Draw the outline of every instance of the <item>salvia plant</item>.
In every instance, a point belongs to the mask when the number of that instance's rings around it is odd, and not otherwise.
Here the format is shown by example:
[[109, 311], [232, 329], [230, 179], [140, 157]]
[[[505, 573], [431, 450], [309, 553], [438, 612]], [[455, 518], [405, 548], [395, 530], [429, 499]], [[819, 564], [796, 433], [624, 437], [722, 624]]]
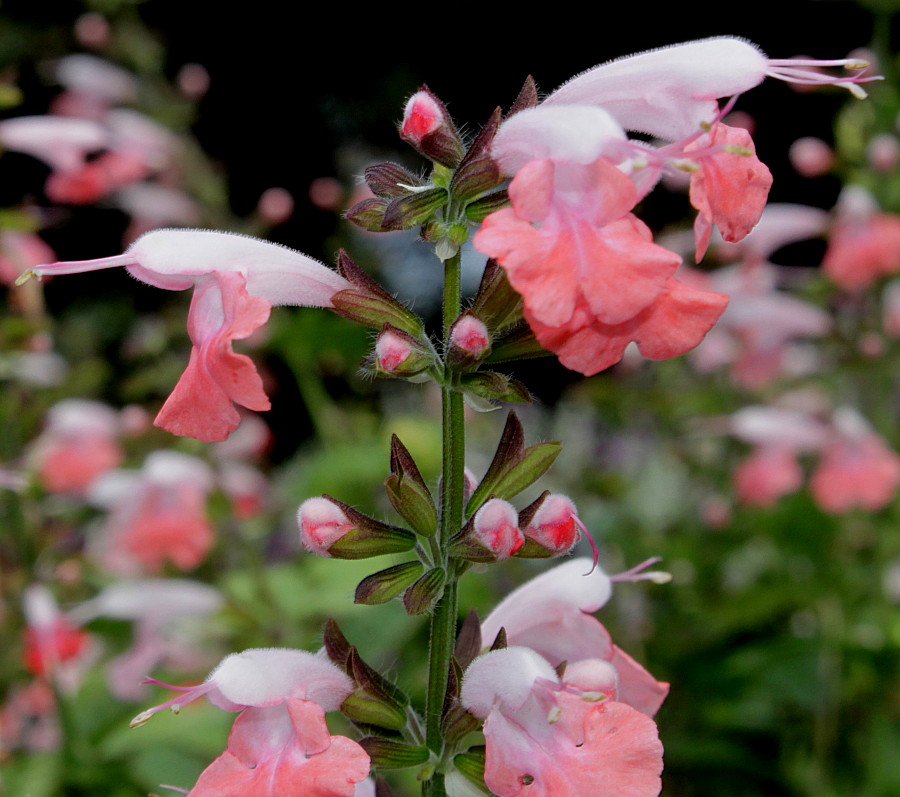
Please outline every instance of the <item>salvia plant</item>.
[[[466, 469], [466, 407], [483, 412], [532, 401], [529, 387], [503, 370], [509, 362], [553, 354], [566, 366], [589, 377], [617, 363], [632, 343], [648, 360], [670, 359], [694, 349], [714, 328], [729, 303], [725, 293], [679, 270], [683, 256], [660, 244], [634, 210], [666, 175], [683, 174], [696, 215], [692, 249], [701, 260], [716, 233], [727, 242], [740, 243], [762, 219], [772, 178], [746, 129], [728, 123], [739, 96], [770, 77], [805, 86], [841, 85], [860, 98], [872, 76], [861, 59], [826, 61], [770, 59], [749, 41], [721, 36], [615, 59], [576, 76], [542, 98], [531, 78], [470, 135], [463, 135], [441, 99], [424, 85], [407, 100], [398, 135], [423, 158], [421, 172], [390, 161], [370, 165], [363, 176], [371, 194], [348, 209], [345, 218], [369, 234], [416, 229], [443, 271], [442, 321], [436, 334], [346, 250], [337, 253], [336, 268], [259, 238], [208, 229], [164, 228], [144, 232], [123, 254], [30, 267], [18, 282], [116, 268], [163, 291], [193, 291], [186, 325], [192, 346], [186, 368], [154, 421], [162, 430], [207, 442], [223, 442], [243, 424], [239, 408], [262, 412], [270, 407], [263, 380], [251, 358], [232, 349], [267, 323], [273, 305], [321, 307], [374, 332], [365, 370], [383, 379], [436, 383], [441, 395], [441, 472], [431, 484], [416, 461], [425, 453], [392, 435], [383, 493], [396, 514], [388, 521], [361, 512], [339, 494], [310, 495], [296, 510], [300, 539], [307, 554], [339, 560], [375, 560], [354, 591], [357, 605], [400, 601], [409, 616], [429, 623], [424, 703], [409, 697], [410, 686], [367, 662], [367, 638], [351, 639], [334, 619], [326, 622], [320, 651], [260, 647], [229, 653], [200, 685], [161, 685], [174, 695], [133, 718], [140, 727], [163, 709], [178, 711], [200, 697], [235, 716], [226, 749], [186, 792], [193, 797], [342, 797], [389, 794], [393, 770], [410, 769], [429, 797], [493, 794], [503, 797], [652, 797], [662, 790], [663, 749], [653, 717], [670, 690], [610, 638], [594, 616], [621, 581], [667, 582], [653, 558], [616, 575], [604, 572], [589, 532], [570, 497], [546, 489], [528, 504], [519, 500], [565, 454], [560, 443], [536, 438], [509, 408], [491, 460], [481, 475]], [[126, 480], [94, 491], [94, 500], [109, 509], [109, 526], [95, 556], [116, 572], [148, 572], [168, 561], [185, 570], [203, 559], [213, 535], [200, 508], [214, 479], [206, 463], [187, 454], [159, 451]], [[51, 152], [52, 190], [67, 200], [102, 183], [142, 172], [132, 149], [85, 161], [83, 152], [105, 146], [98, 128], [59, 116], [0, 121], [0, 140], [7, 149]], [[41, 450], [48, 484], [75, 492], [121, 460], [108, 410], [76, 401], [55, 409]], [[156, 635], [167, 611], [206, 616], [220, 605], [217, 592], [188, 581], [146, 579], [131, 590], [110, 588], [74, 612], [80, 623], [101, 616], [138, 620], [149, 604], [160, 614], [144, 631]], [[549, 560], [566, 556], [583, 537], [595, 553], [553, 565], [512, 592], [483, 620], [458, 601], [458, 585], [514, 557]], [[31, 665], [46, 670], [75, 656], [84, 640], [42, 587], [28, 594]], [[725, 430], [764, 448], [763, 476], [776, 473], [788, 439], [796, 449], [823, 440], [789, 417], [767, 437], [752, 409]], [[466, 245], [486, 258], [475, 295], [461, 292], [461, 250]], [[73, 467], [57, 440], [89, 437]], [[332, 734], [325, 720], [328, 712], [342, 713], [344, 734]], [[837, 420], [851, 437], [859, 423], [845, 414]], [[172, 744], [178, 744], [178, 719], [170, 718]], [[235, 493], [253, 481], [238, 472]]]

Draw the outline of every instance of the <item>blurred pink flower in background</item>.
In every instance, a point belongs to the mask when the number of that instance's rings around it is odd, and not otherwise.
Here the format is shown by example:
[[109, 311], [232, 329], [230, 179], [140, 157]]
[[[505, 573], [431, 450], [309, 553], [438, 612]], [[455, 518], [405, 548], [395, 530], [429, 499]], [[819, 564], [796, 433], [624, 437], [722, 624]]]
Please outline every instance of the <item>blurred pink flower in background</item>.
[[80, 399], [65, 399], [52, 407], [47, 414], [45, 429], [34, 443], [31, 458], [39, 479], [44, 487], [51, 492], [83, 494], [100, 475], [120, 465], [124, 455], [118, 440], [119, 420], [115, 410], [99, 402]]
[[[37, 265], [51, 261], [57, 256], [45, 241], [34, 233], [11, 230], [1, 230], [0, 235], [0, 284], [12, 285], [23, 272]], [[14, 293], [10, 298], [14, 298]]]
[[850, 185], [843, 190], [836, 209], [836, 216], [829, 238], [828, 248], [822, 263], [823, 272], [838, 285], [848, 291], [858, 291], [866, 288], [878, 278], [900, 272], [900, 216], [880, 212], [874, 198], [863, 187]]
[[740, 439], [754, 446], [753, 452], [736, 468], [733, 478], [738, 498], [745, 503], [762, 506], [771, 506], [782, 496], [800, 489], [805, 478], [797, 457], [798, 453], [818, 451], [827, 437], [827, 428], [817, 417], [798, 409], [773, 406], [748, 406], [733, 414], [728, 421], [731, 433]]
[[209, 625], [208, 617], [223, 605], [225, 599], [217, 589], [202, 583], [183, 579], [142, 579], [118, 582], [105, 588], [96, 596], [72, 609], [68, 616], [75, 622], [86, 623], [100, 616], [134, 622], [132, 647], [106, 664], [107, 678], [111, 692], [121, 700], [134, 701], [144, 697], [147, 689], [140, 684], [145, 675], [163, 662], [168, 669], [194, 671], [207, 664], [208, 655], [199, 644], [202, 628]]
[[812, 137], [801, 137], [792, 143], [789, 149], [788, 155], [791, 163], [797, 173], [804, 177], [811, 178], [827, 174], [831, 169], [835, 161], [834, 151], [827, 143], [818, 138]]
[[748, 406], [733, 414], [728, 421], [730, 431], [737, 437], [757, 447], [736, 471], [734, 477], [739, 498], [748, 503], [770, 507], [779, 497], [802, 487], [803, 474], [796, 456], [800, 453], [818, 454], [819, 460], [809, 482], [811, 493], [822, 510], [834, 514], [843, 514], [857, 507], [871, 511], [881, 509], [892, 500], [900, 483], [900, 455], [893, 451], [856, 410], [849, 407], [835, 408], [824, 421], [825, 413], [784, 406]]
[[21, 749], [33, 752], [51, 751], [58, 748], [60, 741], [60, 730], [56, 713], [56, 700], [51, 686], [45, 680], [35, 679], [23, 685], [14, 686], [8, 691], [0, 708], [0, 749], [4, 752]]
[[831, 433], [823, 449], [819, 465], [811, 477], [810, 484], [813, 495], [820, 507], [829, 513], [843, 513], [855, 508], [870, 511], [881, 509], [891, 502], [900, 483], [900, 456], [886, 445], [884, 441], [854, 409], [843, 407], [834, 411]]
[[[682, 269], [678, 276], [696, 287], [717, 291], [729, 296], [729, 304], [718, 323], [690, 355], [692, 364], [704, 373], [730, 363], [734, 382], [743, 387], [760, 388], [785, 375], [794, 375], [813, 364], [796, 355], [801, 351], [797, 341], [821, 336], [830, 331], [833, 321], [827, 312], [781, 289], [779, 284], [785, 273], [783, 269], [768, 262], [773, 252], [785, 245], [820, 235], [827, 229], [828, 214], [818, 209], [804, 206], [774, 204], [766, 207], [756, 228], [740, 244], [722, 244], [715, 247], [719, 254], [741, 258], [738, 264], [706, 273]], [[794, 269], [791, 276], [807, 275]]]
[[87, 662], [86, 658], [89, 653], [90, 638], [87, 633], [79, 629], [73, 621], [58, 609], [55, 599], [48, 588], [38, 583], [25, 588], [22, 596], [26, 627], [24, 637], [23, 663], [28, 671], [37, 676], [51, 680], [66, 692], [73, 692], [79, 685]]
[[793, 447], [788, 444], [775, 442], [757, 446], [736, 468], [733, 477], [737, 496], [742, 502], [753, 505], [767, 507], [772, 506], [782, 496], [797, 491], [804, 483], [804, 474]]
[[207, 497], [213, 486], [212, 472], [203, 460], [173, 451], [155, 451], [147, 457], [140, 471], [112, 471], [94, 483], [88, 499], [109, 511], [89, 546], [97, 560], [110, 572], [128, 576], [159, 572], [167, 561], [180, 570], [193, 569], [204, 559], [214, 541], [214, 532], [206, 512]]
[[107, 111], [116, 106], [131, 103], [137, 99], [139, 83], [137, 76], [114, 63], [93, 55], [79, 53], [65, 56], [54, 63], [53, 72], [55, 79], [66, 90], [54, 98], [50, 110], [52, 114], [90, 119], [102, 121]]

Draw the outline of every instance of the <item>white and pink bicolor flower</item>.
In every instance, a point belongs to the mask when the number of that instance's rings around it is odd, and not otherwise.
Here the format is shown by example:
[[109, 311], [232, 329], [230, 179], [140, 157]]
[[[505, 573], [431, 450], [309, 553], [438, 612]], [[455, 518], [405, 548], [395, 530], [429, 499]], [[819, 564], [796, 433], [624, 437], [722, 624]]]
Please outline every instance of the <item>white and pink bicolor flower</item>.
[[204, 695], [214, 705], [227, 711], [241, 712], [233, 725], [226, 750], [205, 770], [189, 793], [190, 797], [279, 797], [302, 794], [306, 797], [353, 797], [356, 785], [369, 775], [369, 757], [357, 743], [343, 736], [331, 736], [325, 722], [325, 712], [336, 710], [353, 689], [352, 680], [325, 658], [304, 651], [285, 649], [250, 649], [226, 657], [210, 674], [204, 683], [195, 687], [167, 687], [181, 691], [181, 695], [141, 713], [131, 722], [132, 728], [141, 725], [160, 711], [170, 707], [176, 713], [184, 705]]
[[584, 795], [616, 794], [622, 797], [655, 797], [661, 789], [662, 749], [654, 722], [647, 715], [616, 699], [616, 671], [605, 661], [592, 660], [580, 662], [560, 680], [551, 664], [532, 649], [514, 646], [484, 654], [473, 661], [465, 673], [461, 690], [461, 703], [474, 715], [485, 720], [484, 731], [486, 745], [485, 782], [494, 794], [504, 797], [526, 794], [532, 797], [580, 797]]
[[482, 623], [482, 647], [490, 647], [501, 628], [505, 629], [509, 644], [529, 647], [556, 666], [563, 662], [571, 664], [584, 660], [597, 659], [610, 663], [617, 673], [619, 688], [617, 699], [650, 716], [656, 713], [668, 693], [668, 684], [656, 681], [644, 668], [612, 642], [611, 637], [602, 624], [591, 615], [607, 603], [612, 593], [612, 584], [617, 581], [641, 579], [662, 582], [669, 580], [668, 574], [654, 571], [640, 572], [657, 560], [651, 560], [625, 573], [610, 577], [587, 558], [576, 558], [548, 570], [510, 593]]
[[195, 289], [188, 317], [188, 330], [193, 345], [189, 365], [155, 420], [156, 425], [178, 435], [194, 437], [203, 441], [223, 441], [241, 421], [235, 404], [259, 411], [271, 407], [260, 377], [249, 357], [233, 352], [232, 341], [246, 338], [267, 321], [273, 304], [330, 307], [334, 294], [350, 287], [349, 282], [319, 262], [292, 249], [244, 235], [203, 230], [165, 229], [147, 233], [134, 242], [124, 254], [92, 260], [59, 262], [33, 268], [21, 277], [79, 273], [121, 266], [139, 280], [166, 290]]
[[[840, 59], [827, 61], [802, 59], [769, 59], [757, 45], [740, 38], [723, 36], [681, 43], [619, 58], [592, 68], [570, 79], [543, 100], [546, 105], [595, 105], [604, 108], [626, 129], [644, 132], [662, 139], [675, 140], [692, 135], [705, 123], [710, 123], [719, 111], [717, 99], [738, 95], [760, 84], [768, 77], [805, 85], [837, 85], [845, 87], [858, 96], [866, 96], [859, 84], [882, 78], [861, 74], [870, 64], [857, 58]], [[857, 74], [836, 77], [816, 70], [822, 68], [843, 67]]]

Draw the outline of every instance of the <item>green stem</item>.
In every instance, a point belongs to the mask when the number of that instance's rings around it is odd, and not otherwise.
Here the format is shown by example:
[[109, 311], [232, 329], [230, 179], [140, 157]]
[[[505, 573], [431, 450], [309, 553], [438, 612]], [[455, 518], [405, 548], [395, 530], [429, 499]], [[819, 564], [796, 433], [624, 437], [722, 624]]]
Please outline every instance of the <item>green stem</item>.
[[[426, 710], [426, 744], [439, 758], [444, 750], [441, 729], [441, 716], [447, 685], [451, 657], [455, 642], [457, 611], [457, 573], [449, 565], [448, 549], [451, 537], [461, 528], [464, 508], [464, 491], [465, 432], [462, 395], [455, 387], [453, 375], [445, 370], [445, 382], [442, 388], [442, 469], [441, 520], [439, 534], [441, 564], [447, 573], [447, 583], [442, 597], [435, 607], [431, 619], [429, 655], [429, 675]], [[444, 348], [447, 349], [450, 327], [461, 311], [460, 258], [459, 253], [445, 262], [443, 325]], [[438, 773], [423, 785], [422, 794], [428, 797], [442, 797], [446, 794], [443, 773]]]

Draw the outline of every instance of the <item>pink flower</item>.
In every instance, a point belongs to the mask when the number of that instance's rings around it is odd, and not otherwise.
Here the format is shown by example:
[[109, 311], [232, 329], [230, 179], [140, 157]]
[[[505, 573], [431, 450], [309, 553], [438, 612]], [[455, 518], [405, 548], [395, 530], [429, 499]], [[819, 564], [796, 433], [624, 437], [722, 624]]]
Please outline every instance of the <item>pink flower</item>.
[[57, 82], [64, 87], [65, 92], [54, 99], [53, 111], [62, 115], [102, 120], [107, 111], [116, 105], [135, 102], [138, 94], [138, 81], [137, 76], [113, 63], [92, 55], [80, 53], [63, 57], [55, 63], [54, 74]]
[[23, 600], [26, 619], [24, 661], [25, 667], [34, 675], [61, 678], [72, 688], [78, 679], [77, 664], [88, 650], [89, 638], [87, 633], [79, 629], [67, 616], [60, 612], [52, 595], [47, 588], [40, 585], [32, 585], [25, 590]]
[[834, 429], [832, 437], [824, 448], [819, 466], [811, 477], [810, 485], [814, 497], [821, 508], [829, 513], [844, 513], [856, 507], [870, 511], [881, 509], [892, 500], [900, 483], [900, 456], [889, 448], [858, 413], [848, 408], [841, 408], [834, 413]]
[[872, 196], [863, 188], [851, 185], [842, 192], [837, 209], [837, 217], [832, 228], [827, 250], [821, 268], [839, 286], [849, 291], [858, 291], [866, 288], [879, 278], [900, 271], [900, 215], [880, 213]]
[[125, 575], [159, 572], [167, 561], [181, 570], [193, 569], [204, 559], [214, 541], [214, 533], [206, 512], [206, 498], [212, 487], [212, 474], [203, 460], [173, 451], [156, 451], [148, 456], [141, 471], [114, 471], [106, 474], [93, 484], [89, 498], [95, 503], [108, 509], [109, 513], [92, 546], [96, 557], [112, 572]]
[[326, 659], [303, 651], [283, 649], [251, 649], [225, 657], [203, 684], [196, 687], [180, 687], [182, 695], [142, 713], [131, 722], [133, 727], [143, 724], [154, 714], [169, 707], [175, 710], [205, 694], [213, 704], [227, 711], [241, 711], [233, 726], [226, 751], [207, 767], [189, 793], [190, 797], [352, 797], [356, 785], [369, 774], [369, 757], [357, 743], [345, 737], [330, 735], [324, 717], [325, 712], [336, 710], [353, 689], [350, 679]]
[[782, 496], [796, 491], [802, 486], [804, 478], [796, 453], [790, 446], [776, 443], [759, 446], [739, 465], [734, 474], [735, 489], [740, 500], [748, 504], [766, 507], [772, 506]]
[[702, 259], [709, 244], [713, 226], [717, 227], [725, 240], [731, 242], [739, 241], [749, 234], [759, 220], [765, 206], [772, 180], [771, 172], [756, 156], [752, 139], [746, 130], [716, 123], [710, 131], [686, 147], [685, 151], [689, 156], [692, 151], [708, 148], [723, 148], [719, 151], [698, 159], [699, 169], [691, 174], [690, 201], [700, 211], [695, 223], [696, 256], [697, 262]]
[[627, 143], [619, 126], [601, 108], [540, 107], [516, 114], [501, 127], [492, 152], [505, 171], [517, 170], [509, 189], [512, 207], [491, 213], [473, 239], [477, 249], [502, 263], [512, 286], [524, 297], [525, 317], [541, 344], [557, 354], [564, 365], [589, 376], [619, 361], [628, 343], [636, 340], [643, 354], [656, 360], [682, 353], [700, 341], [724, 308], [726, 298], [688, 289], [671, 279], [681, 257], [653, 243], [649, 229], [630, 212], [642, 194], [651, 188], [662, 166], [624, 173], [649, 151]]
[[3, 120], [0, 124], [0, 144], [6, 149], [25, 153], [45, 162], [55, 173], [74, 174], [84, 166], [88, 154], [105, 148], [109, 143], [109, 133], [102, 125], [91, 120], [54, 116], [25, 116]]
[[[716, 326], [692, 353], [692, 362], [700, 371], [710, 371], [729, 363], [732, 367], [732, 377], [738, 385], [754, 388], [764, 386], [782, 374], [794, 374], [808, 364], [796, 356], [798, 349], [797, 340], [825, 335], [832, 327], [832, 317], [820, 308], [778, 288], [778, 281], [784, 270], [765, 262], [762, 247], [764, 241], [779, 245], [789, 242], [786, 232], [766, 231], [764, 226], [768, 217], [765, 213], [760, 224], [738, 247], [744, 254], [745, 259], [742, 263], [707, 274], [681, 272], [680, 276], [695, 286], [713, 289], [729, 296], [729, 304]], [[764, 233], [761, 239], [754, 240], [758, 233]], [[801, 234], [800, 239], [811, 236]], [[813, 208], [803, 209], [815, 212]]]
[[545, 326], [531, 316], [526, 305], [525, 316], [541, 345], [557, 354], [561, 363], [567, 367], [589, 376], [613, 365], [621, 359], [628, 344], [634, 342], [644, 357], [655, 360], [664, 359], [684, 354], [700, 342], [725, 309], [727, 298], [721, 294], [697, 290], [670, 277], [661, 293], [647, 308], [623, 323], [612, 325], [597, 321], [584, 304], [579, 304], [569, 322], [556, 327]]
[[99, 402], [85, 400], [69, 399], [55, 404], [48, 413], [46, 428], [36, 442], [32, 457], [40, 480], [46, 489], [52, 492], [83, 494], [97, 477], [119, 465], [123, 458], [123, 452], [118, 442], [118, 419], [115, 411]]
[[[657, 681], [641, 666], [614, 644], [605, 628], [590, 613], [597, 611], [610, 599], [613, 580], [598, 567], [593, 569], [591, 559], [579, 558], [566, 562], [543, 573], [512, 592], [495, 608], [482, 624], [482, 647], [490, 646], [501, 628], [505, 629], [509, 644], [530, 648], [555, 666], [565, 661], [572, 664], [582, 660], [597, 659], [610, 663], [617, 672], [619, 688], [617, 699], [650, 716], [656, 713], [668, 693], [668, 684]], [[645, 577], [662, 581], [663, 575], [647, 573]]]
[[[561, 684], [551, 664], [529, 648], [511, 647], [479, 656], [465, 672], [460, 701], [473, 715], [485, 719], [484, 730], [486, 745], [485, 782], [494, 794], [504, 797], [526, 794], [535, 797], [577, 797], [613, 794], [622, 797], [654, 797], [661, 790], [662, 748], [652, 719], [609, 696], [615, 681], [604, 662], [583, 663], [572, 682], [567, 675]], [[582, 679], [589, 681], [585, 690]]]
[[13, 751], [19, 749], [36, 752], [51, 751], [59, 748], [60, 738], [60, 730], [56, 713], [56, 702], [52, 687], [45, 680], [35, 679], [24, 685], [11, 686], [5, 697], [5, 701], [0, 707], [0, 743], [5, 751]]
[[450, 332], [450, 345], [458, 350], [458, 354], [476, 361], [485, 356], [491, 344], [490, 334], [485, 324], [479, 319], [473, 315], [465, 314], [458, 319], [452, 326]]
[[158, 230], [143, 235], [121, 255], [93, 260], [61, 262], [34, 268], [29, 273], [35, 276], [75, 273], [122, 266], [135, 277], [154, 286], [169, 290], [195, 288], [188, 319], [188, 329], [193, 345], [188, 366], [154, 423], [176, 435], [192, 436], [204, 441], [222, 441], [238, 426], [240, 419], [235, 404], [259, 411], [271, 407], [251, 359], [232, 350], [232, 341], [246, 338], [267, 321], [272, 304], [285, 304], [330, 307], [332, 295], [351, 286], [347, 281], [317, 261], [291, 249], [246, 236], [202, 230]]
[[610, 325], [625, 322], [649, 305], [660, 292], [681, 261], [678, 256], [652, 243], [647, 228], [629, 212], [638, 198], [634, 184], [610, 162], [601, 157], [585, 167], [546, 159], [531, 161], [519, 170], [509, 189], [512, 207], [491, 214], [474, 238], [477, 249], [501, 261], [514, 288], [523, 296], [530, 315], [544, 325], [558, 326], [569, 322], [580, 297], [597, 320]]
[[200, 649], [201, 631], [209, 615], [219, 609], [224, 601], [223, 596], [215, 589], [199, 582], [174, 578], [160, 579], [140, 579], [117, 582], [106, 588], [94, 598], [79, 605], [68, 614], [71, 619], [80, 623], [103, 617], [134, 622], [133, 645], [125, 651], [108, 662], [106, 672], [110, 690], [119, 700], [130, 701], [143, 697], [146, 688], [141, 683], [146, 674], [163, 662], [171, 670], [195, 670], [206, 663], [206, 655]]
[[900, 280], [893, 280], [885, 288], [882, 294], [882, 302], [883, 306], [882, 315], [882, 324], [885, 333], [892, 337], [900, 337]]

